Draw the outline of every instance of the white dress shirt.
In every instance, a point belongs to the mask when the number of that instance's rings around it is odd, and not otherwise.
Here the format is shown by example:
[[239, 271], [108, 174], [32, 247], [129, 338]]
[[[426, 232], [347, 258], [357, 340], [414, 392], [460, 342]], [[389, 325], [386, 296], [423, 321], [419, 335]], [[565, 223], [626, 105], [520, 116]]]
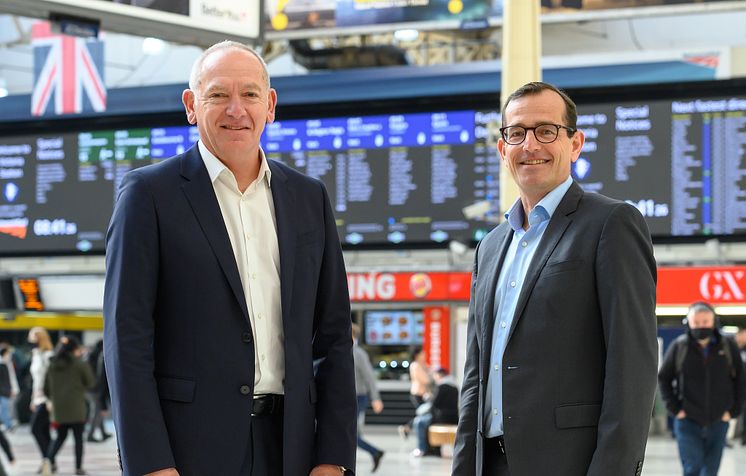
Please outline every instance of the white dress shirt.
[[280, 261], [274, 204], [271, 192], [271, 173], [264, 152], [260, 149], [261, 164], [258, 176], [242, 194], [239, 189], [234, 174], [199, 141], [198, 147], [212, 183], [228, 233], [236, 261], [249, 314], [254, 339], [255, 357], [255, 367], [254, 394], [284, 394], [284, 336], [281, 307], [280, 276]]

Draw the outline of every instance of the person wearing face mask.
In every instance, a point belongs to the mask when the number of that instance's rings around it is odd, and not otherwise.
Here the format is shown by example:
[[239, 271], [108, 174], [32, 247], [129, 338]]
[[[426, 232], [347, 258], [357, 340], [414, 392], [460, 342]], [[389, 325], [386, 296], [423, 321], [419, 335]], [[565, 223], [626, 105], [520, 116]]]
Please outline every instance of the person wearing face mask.
[[690, 306], [686, 318], [687, 332], [668, 347], [658, 377], [661, 394], [669, 412], [674, 416], [674, 435], [677, 440], [684, 476], [715, 476], [718, 471], [730, 419], [740, 415], [746, 396], [746, 379], [735, 342], [730, 338], [720, 333], [714, 308], [709, 303], [697, 302]]

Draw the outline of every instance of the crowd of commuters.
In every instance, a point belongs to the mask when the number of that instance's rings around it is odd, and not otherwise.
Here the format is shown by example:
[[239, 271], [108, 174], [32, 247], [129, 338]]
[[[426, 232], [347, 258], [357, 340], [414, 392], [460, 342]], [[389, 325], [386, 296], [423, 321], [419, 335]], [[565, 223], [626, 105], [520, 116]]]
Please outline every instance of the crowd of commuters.
[[[70, 431], [74, 435], [75, 463], [74, 474], [83, 475], [88, 474], [83, 467], [83, 437], [85, 426], [89, 421], [89, 436], [96, 428], [103, 432], [101, 440], [90, 437], [87, 441], [98, 442], [111, 436], [105, 429], [102, 419], [108, 407], [105, 375], [102, 368], [96, 368], [96, 361], [102, 364], [101, 351], [101, 341], [87, 350], [74, 336], [61, 335], [55, 347], [48, 331], [42, 327], [33, 327], [28, 333], [28, 342], [32, 347], [27, 359], [24, 353], [6, 343], [0, 343], [0, 447], [11, 465], [16, 463], [10, 433], [15, 431], [19, 421], [29, 420], [30, 432], [38, 450], [39, 466], [37, 474], [48, 475], [57, 472], [56, 456]], [[5, 466], [0, 460], [0, 476], [8, 474]], [[98, 405], [93, 404], [97, 400], [102, 402]], [[28, 408], [28, 414], [24, 408], [25, 404]]]

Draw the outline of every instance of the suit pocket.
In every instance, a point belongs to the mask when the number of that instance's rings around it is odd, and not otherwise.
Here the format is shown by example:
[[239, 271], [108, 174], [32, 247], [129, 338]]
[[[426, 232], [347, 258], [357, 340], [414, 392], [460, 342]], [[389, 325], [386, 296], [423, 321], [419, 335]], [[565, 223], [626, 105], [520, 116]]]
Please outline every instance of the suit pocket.
[[192, 380], [172, 377], [156, 377], [159, 398], [165, 400], [170, 400], [180, 402], [189, 403], [193, 401], [196, 383]]
[[567, 261], [548, 262], [545, 266], [542, 274], [544, 277], [555, 274], [577, 270], [581, 268], [584, 263], [584, 260], [565, 260]]
[[583, 427], [594, 427], [598, 425], [601, 409], [601, 404], [570, 404], [560, 406], [555, 408], [555, 422], [558, 429], [576, 428]]

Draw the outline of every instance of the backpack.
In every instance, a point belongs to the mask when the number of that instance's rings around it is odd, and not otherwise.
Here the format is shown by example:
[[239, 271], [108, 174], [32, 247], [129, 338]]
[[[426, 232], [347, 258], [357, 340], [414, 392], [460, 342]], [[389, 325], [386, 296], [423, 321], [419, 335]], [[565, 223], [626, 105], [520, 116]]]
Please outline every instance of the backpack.
[[[675, 369], [677, 393], [680, 400], [683, 399], [683, 387], [684, 383], [683, 374], [683, 365], [687, 355], [689, 346], [688, 338], [688, 334], [684, 333], [675, 339], [672, 345], [674, 348]], [[731, 344], [732, 339], [724, 335], [720, 335], [718, 346], [722, 350], [730, 372], [731, 379], [735, 380], [736, 376], [736, 369], [734, 366], [733, 347]]]

